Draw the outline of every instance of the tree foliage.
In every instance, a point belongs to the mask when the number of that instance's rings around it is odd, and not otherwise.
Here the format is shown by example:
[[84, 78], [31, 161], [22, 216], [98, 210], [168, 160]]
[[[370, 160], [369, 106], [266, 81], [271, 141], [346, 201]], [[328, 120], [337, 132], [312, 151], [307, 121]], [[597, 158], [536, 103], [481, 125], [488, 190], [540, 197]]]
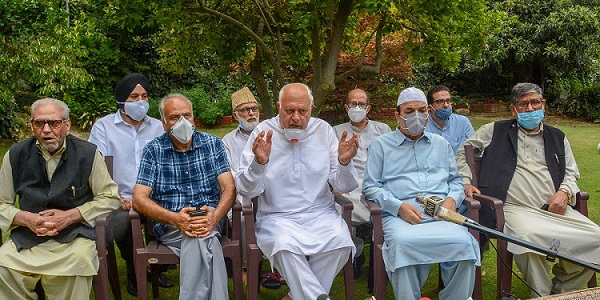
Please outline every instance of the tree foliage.
[[[157, 41], [163, 62], [178, 70], [184, 70], [204, 55], [215, 54], [220, 61], [249, 68], [259, 95], [268, 116], [277, 91], [285, 82], [299, 80], [298, 74], [308, 73], [311, 86], [315, 97], [316, 113], [340, 80], [356, 74], [380, 74], [383, 54], [382, 43], [385, 36], [394, 32], [403, 32], [407, 41], [409, 56], [415, 62], [436, 61], [446, 68], [456, 67], [462, 55], [476, 56], [484, 47], [489, 29], [497, 18], [487, 10], [486, 2], [478, 0], [460, 1], [441, 0], [431, 1], [409, 1], [365, 0], [361, 1], [347, 0], [334, 1], [328, 0], [256, 1], [192, 1], [180, 0], [176, 1], [154, 1], [156, 21], [161, 29]], [[338, 71], [338, 59], [341, 51], [364, 54], [373, 39], [376, 57], [370, 66], [363, 59], [353, 68], [342, 73]], [[377, 20], [377, 26], [369, 32], [358, 34], [361, 17]]]

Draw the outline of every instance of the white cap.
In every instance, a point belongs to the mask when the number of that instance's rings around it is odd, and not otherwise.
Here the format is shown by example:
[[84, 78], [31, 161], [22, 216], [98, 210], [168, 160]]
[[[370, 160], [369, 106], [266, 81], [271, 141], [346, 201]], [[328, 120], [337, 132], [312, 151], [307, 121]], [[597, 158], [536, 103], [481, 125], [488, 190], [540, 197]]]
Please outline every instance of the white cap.
[[404, 103], [412, 101], [421, 101], [427, 103], [427, 100], [425, 95], [423, 91], [414, 87], [410, 87], [410, 88], [405, 89], [401, 92], [397, 101], [397, 106], [398, 106]]

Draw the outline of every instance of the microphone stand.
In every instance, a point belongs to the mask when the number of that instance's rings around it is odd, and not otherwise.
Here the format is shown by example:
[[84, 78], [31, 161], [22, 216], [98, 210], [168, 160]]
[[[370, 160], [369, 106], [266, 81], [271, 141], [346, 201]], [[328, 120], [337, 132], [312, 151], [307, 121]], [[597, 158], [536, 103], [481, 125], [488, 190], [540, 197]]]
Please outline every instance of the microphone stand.
[[559, 240], [552, 240], [552, 246], [548, 249], [532, 243], [510, 236], [498, 231], [483, 226], [473, 220], [467, 219], [468, 220], [459, 225], [469, 228], [512, 243], [545, 254], [548, 260], [554, 261], [555, 257], [592, 270], [596, 272], [600, 272], [600, 267], [596, 265], [562, 254], [558, 252]]
[[597, 272], [600, 272], [600, 266], [595, 265], [557, 252], [561, 241], [554, 239], [552, 241], [552, 246], [548, 249], [518, 238], [510, 236], [498, 231], [483, 226], [478, 223], [455, 212], [449, 211], [442, 206], [444, 200], [436, 196], [427, 197], [420, 193], [418, 193], [415, 199], [423, 208], [426, 215], [454, 223], [489, 235], [538, 252], [545, 254], [547, 260], [552, 261], [558, 258]]

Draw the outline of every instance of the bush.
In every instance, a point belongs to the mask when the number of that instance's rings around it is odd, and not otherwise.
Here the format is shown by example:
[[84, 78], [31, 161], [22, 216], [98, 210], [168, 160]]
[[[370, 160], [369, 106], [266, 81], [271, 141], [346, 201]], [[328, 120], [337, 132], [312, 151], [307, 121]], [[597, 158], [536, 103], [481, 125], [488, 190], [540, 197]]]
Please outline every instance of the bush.
[[584, 118], [589, 120], [600, 121], [600, 84], [599, 82], [579, 87], [574, 87], [566, 97], [558, 97], [551, 106], [556, 109], [561, 113], [565, 114], [572, 117]]
[[194, 116], [200, 120], [205, 124], [211, 126], [219, 123], [225, 115], [231, 114], [231, 100], [230, 96], [233, 92], [233, 90], [224, 85], [219, 85], [216, 87], [212, 88], [202, 85], [198, 85], [188, 90], [176, 91], [188, 97], [192, 103]]
[[89, 130], [97, 120], [104, 116], [116, 112], [116, 103], [113, 96], [109, 91], [105, 90], [104, 92], [98, 93], [96, 97], [92, 97], [84, 100], [82, 99], [65, 99], [65, 101], [71, 110], [71, 119], [83, 130]]
[[17, 119], [15, 115], [16, 105], [13, 98], [8, 93], [4, 93], [0, 88], [0, 138], [9, 138], [15, 140], [18, 138], [19, 132], [18, 128], [19, 128]]

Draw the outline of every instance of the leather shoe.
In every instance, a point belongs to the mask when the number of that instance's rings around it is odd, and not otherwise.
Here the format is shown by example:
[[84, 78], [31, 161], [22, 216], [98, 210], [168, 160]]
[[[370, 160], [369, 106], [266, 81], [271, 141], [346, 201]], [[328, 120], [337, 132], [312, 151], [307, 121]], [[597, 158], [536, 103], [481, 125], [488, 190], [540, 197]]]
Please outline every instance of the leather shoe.
[[[158, 281], [159, 287], [164, 288], [170, 288], [174, 286], [174, 283], [165, 275], [161, 272], [160, 272], [158, 277]], [[151, 274], [149, 273], [147, 274], [148, 282], [151, 282]]]
[[128, 280], [126, 288], [128, 293], [132, 296], [135, 297], [137, 297], [137, 288], [136, 283], [134, 283]]
[[162, 273], [160, 273], [158, 279], [159, 286], [163, 288], [171, 288], [175, 285], [174, 284], [167, 276]]
[[353, 263], [354, 269], [354, 278], [355, 280], [359, 278], [362, 274], [361, 266], [365, 263], [365, 259], [364, 252], [362, 252], [359, 256], [355, 258]]

